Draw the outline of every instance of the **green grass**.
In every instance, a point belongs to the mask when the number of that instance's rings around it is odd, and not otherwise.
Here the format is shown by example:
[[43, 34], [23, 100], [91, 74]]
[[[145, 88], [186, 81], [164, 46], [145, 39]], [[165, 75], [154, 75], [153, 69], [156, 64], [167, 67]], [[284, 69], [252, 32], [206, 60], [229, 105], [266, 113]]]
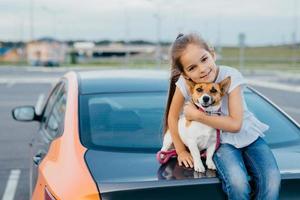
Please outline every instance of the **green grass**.
[[[246, 47], [244, 50], [244, 69], [265, 70], [284, 70], [291, 71], [300, 72], [300, 48], [295, 49], [290, 46], [277, 46], [275, 47], [269, 46], [265, 47]], [[232, 66], [239, 68], [240, 66], [239, 56], [240, 54], [240, 49], [236, 47], [226, 47], [221, 50], [222, 59], [216, 62], [220, 64]]]
[[[296, 49], [286, 45], [287, 46], [277, 46], [255, 47], [246, 47], [244, 50], [244, 54], [245, 58], [244, 63], [244, 69], [250, 69], [257, 70], [261, 69], [276, 70], [283, 70], [299, 72], [300, 74], [300, 49], [299, 47]], [[113, 67], [120, 68], [118, 67], [141, 68], [153, 68], [157, 70], [158, 66], [154, 55], [143, 55], [141, 56], [133, 56], [126, 62], [125, 58], [100, 59], [96, 61], [92, 61], [88, 63], [69, 64], [69, 63], [62, 64], [62, 66], [71, 67], [83, 66], [90, 67]], [[221, 59], [217, 60], [217, 64], [227, 65], [239, 68], [240, 64], [239, 57], [240, 53], [240, 49], [236, 47], [223, 47], [221, 51]], [[13, 63], [1, 63], [0, 61], [0, 65], [23, 66], [27, 65], [27, 62]], [[169, 60], [163, 60], [160, 66], [162, 68], [170, 68]], [[168, 54], [169, 46], [164, 46], [163, 49], [164, 54]]]
[[[298, 58], [300, 58], [300, 48], [295, 49], [289, 46], [279, 46], [275, 47], [251, 47], [245, 48], [245, 57], [265, 58], [274, 58], [279, 59], [277, 58], [285, 59], [289, 59], [293, 57], [294, 56], [298, 55]], [[239, 57], [239, 55], [240, 49], [235, 47], [226, 47], [222, 49], [222, 56], [225, 57]]]

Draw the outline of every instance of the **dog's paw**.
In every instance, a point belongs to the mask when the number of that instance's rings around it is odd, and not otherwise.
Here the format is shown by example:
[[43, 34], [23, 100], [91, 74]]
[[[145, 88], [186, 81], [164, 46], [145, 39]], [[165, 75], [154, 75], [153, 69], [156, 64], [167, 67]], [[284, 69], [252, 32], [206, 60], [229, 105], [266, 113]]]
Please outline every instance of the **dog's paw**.
[[194, 163], [194, 170], [197, 172], [205, 173], [203, 172], [205, 172], [205, 168], [201, 162], [199, 163]]
[[209, 159], [206, 160], [206, 164], [208, 168], [209, 169], [216, 170], [216, 167], [213, 161]]
[[194, 171], [193, 174], [194, 179], [195, 178], [199, 178], [206, 177], [206, 173], [201, 173]]

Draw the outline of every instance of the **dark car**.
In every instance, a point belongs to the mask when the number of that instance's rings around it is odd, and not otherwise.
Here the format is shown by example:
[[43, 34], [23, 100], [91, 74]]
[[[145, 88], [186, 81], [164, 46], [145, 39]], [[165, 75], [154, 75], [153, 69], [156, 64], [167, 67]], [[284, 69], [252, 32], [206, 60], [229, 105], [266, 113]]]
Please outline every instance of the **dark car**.
[[[41, 114], [37, 115], [32, 107], [18, 107], [13, 112], [14, 118], [18, 120], [39, 121], [41, 125], [38, 133], [33, 140], [32, 149], [34, 162], [32, 183], [35, 188], [32, 199], [41, 199], [46, 195], [49, 199], [151, 199], [224, 199], [225, 195], [222, 191], [220, 182], [215, 171], [207, 170], [205, 174], [197, 173], [192, 169], [178, 166], [175, 158], [161, 166], [156, 159], [156, 152], [161, 148], [162, 140], [163, 118], [169, 81], [167, 72], [163, 71], [135, 70], [104, 70], [89, 72], [71, 72], [64, 76], [54, 88], [49, 97]], [[244, 92], [248, 107], [260, 120], [270, 126], [265, 138], [272, 150], [276, 158], [281, 172], [282, 180], [280, 199], [300, 199], [300, 182], [300, 126], [280, 109], [249, 86]]]

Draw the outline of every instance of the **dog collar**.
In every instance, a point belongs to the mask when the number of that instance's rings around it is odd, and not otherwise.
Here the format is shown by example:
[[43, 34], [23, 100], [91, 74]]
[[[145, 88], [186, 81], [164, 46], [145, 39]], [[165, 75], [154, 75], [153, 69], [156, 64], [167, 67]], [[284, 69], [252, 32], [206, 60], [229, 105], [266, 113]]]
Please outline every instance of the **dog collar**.
[[218, 109], [218, 111], [207, 111], [203, 110], [200, 106], [198, 109], [199, 110], [206, 113], [210, 115], [221, 115], [221, 108]]
[[202, 107], [198, 106], [192, 99], [192, 103], [196, 106], [197, 109], [201, 111], [210, 115], [221, 115], [221, 108], [218, 109], [218, 111], [205, 111]]

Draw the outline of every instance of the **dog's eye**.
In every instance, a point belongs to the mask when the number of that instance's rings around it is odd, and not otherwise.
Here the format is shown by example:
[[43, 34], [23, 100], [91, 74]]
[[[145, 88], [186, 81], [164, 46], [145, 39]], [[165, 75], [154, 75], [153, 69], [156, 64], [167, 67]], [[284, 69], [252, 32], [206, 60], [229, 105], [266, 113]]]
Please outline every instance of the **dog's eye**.
[[217, 91], [214, 87], [209, 91], [212, 93], [216, 93]]
[[204, 89], [200, 88], [195, 89], [198, 91], [196, 92], [203, 92], [203, 90]]

